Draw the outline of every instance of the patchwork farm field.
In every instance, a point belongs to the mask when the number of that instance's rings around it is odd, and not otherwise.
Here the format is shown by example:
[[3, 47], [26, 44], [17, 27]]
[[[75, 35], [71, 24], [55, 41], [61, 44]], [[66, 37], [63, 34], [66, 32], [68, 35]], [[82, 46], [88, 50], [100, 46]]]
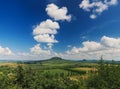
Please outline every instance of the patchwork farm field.
[[16, 67], [19, 65], [16, 63], [12, 63], [8, 62], [6, 63], [0, 63], [0, 67], [3, 66]]

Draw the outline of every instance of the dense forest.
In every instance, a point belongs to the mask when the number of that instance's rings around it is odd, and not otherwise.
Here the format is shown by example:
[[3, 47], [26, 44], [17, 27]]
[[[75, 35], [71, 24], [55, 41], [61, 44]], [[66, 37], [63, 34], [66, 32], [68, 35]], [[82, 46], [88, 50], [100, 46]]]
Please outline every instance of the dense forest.
[[[55, 64], [55, 60], [52, 61], [54, 61], [54, 65], [52, 62], [46, 61], [45, 63], [47, 64], [42, 63], [34, 64], [19, 64], [15, 67], [5, 66], [0, 66], [0, 89], [120, 89], [120, 66], [119, 64], [115, 64], [114, 61], [111, 63], [105, 63], [101, 57], [101, 59], [99, 63], [92, 64], [88, 63], [88, 64], [86, 63], [68, 62], [68, 65], [66, 66], [63, 66], [63, 64], [61, 65], [62, 62], [56, 66], [57, 64]], [[67, 61], [63, 60], [61, 60], [65, 63], [65, 65], [67, 64]], [[62, 61], [60, 60], [56, 60], [57, 63], [60, 63], [57, 61]], [[48, 64], [50, 65], [47, 65]]]

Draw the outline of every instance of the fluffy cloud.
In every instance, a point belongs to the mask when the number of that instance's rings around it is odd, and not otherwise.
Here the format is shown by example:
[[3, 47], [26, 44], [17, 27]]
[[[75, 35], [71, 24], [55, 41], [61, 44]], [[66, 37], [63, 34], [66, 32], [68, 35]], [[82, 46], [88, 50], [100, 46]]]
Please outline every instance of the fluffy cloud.
[[116, 5], [118, 2], [118, 0], [105, 0], [103, 1], [109, 5]]
[[39, 34], [41, 35], [37, 35], [33, 38], [38, 42], [45, 42], [48, 43], [46, 42], [53, 43], [57, 43], [59, 41], [55, 40], [55, 39], [54, 35], [44, 34]]
[[103, 36], [100, 41], [101, 42], [90, 41], [86, 41], [82, 43], [83, 47], [78, 47], [80, 48], [76, 47], [73, 47], [70, 51], [69, 49], [66, 53], [66, 55], [61, 55], [64, 57], [71, 58], [76, 59], [74, 58], [78, 59], [80, 58], [85, 59], [83, 58], [88, 59], [97, 59], [102, 55], [104, 55], [105, 59], [109, 59], [120, 60], [119, 57], [120, 59], [120, 54], [119, 56], [120, 50], [120, 38], [112, 38], [105, 36]]
[[119, 50], [120, 46], [120, 38], [116, 38], [115, 40], [115, 38], [111, 38], [104, 36], [103, 36], [101, 40], [101, 44], [105, 46], [106, 47], [114, 48], [118, 48]]
[[26, 60], [24, 59], [35, 60], [41, 60], [50, 58], [56, 56], [61, 57], [67, 59], [99, 59], [100, 56], [103, 55], [104, 59], [109, 59], [120, 60], [119, 57], [120, 59], [120, 38], [115, 38], [104, 36], [100, 39], [100, 41], [99, 42], [91, 41], [86, 41], [82, 42], [82, 46], [80, 47], [70, 46], [69, 49], [71, 49], [61, 53], [57, 53], [52, 50], [51, 49], [52, 44], [50, 43], [47, 44], [49, 48], [43, 49], [40, 44], [37, 44], [31, 48], [30, 47], [30, 52], [26, 53], [16, 53], [15, 55], [11, 56], [10, 56], [12, 53], [9, 48], [4, 48], [0, 47], [0, 55], [1, 55], [5, 54], [3, 55], [8, 55], [8, 57], [2, 57], [2, 58], [6, 58], [10, 57], [8, 58], [17, 59], [21, 59]]
[[71, 15], [67, 15], [68, 11], [66, 7], [59, 8], [59, 7], [54, 4], [48, 4], [46, 10], [47, 14], [52, 18], [55, 20], [65, 20], [70, 21], [71, 19]]
[[[48, 49], [42, 49], [40, 46], [40, 44], [35, 45], [35, 46], [30, 49], [31, 53], [30, 51], [30, 56], [36, 59], [40, 59], [40, 58], [44, 59], [56, 56], [61, 57], [67, 59], [99, 59], [99, 58], [102, 54], [104, 57], [104, 59], [108, 59], [111, 60], [109, 59], [120, 60], [120, 54], [119, 56], [120, 50], [120, 38], [115, 38], [105, 36], [101, 37], [101, 38], [99, 42], [91, 41], [86, 41], [82, 42], [82, 46], [80, 47], [74, 47], [76, 46], [70, 47], [70, 50], [65, 51], [67, 52], [61, 53], [57, 53], [52, 50]], [[53, 45], [51, 44], [46, 44], [50, 47]]]
[[49, 49], [52, 49], [53, 44], [52, 43], [48, 43], [47, 45]]
[[[55, 34], [57, 34], [57, 31], [60, 27], [58, 22], [53, 21], [49, 19], [46, 19], [48, 20], [42, 22], [33, 29], [33, 31], [34, 39], [38, 42], [47, 43], [48, 48], [51, 49], [52, 49], [53, 43], [58, 43], [58, 42], [55, 38]], [[65, 20], [70, 21], [71, 19], [71, 15], [67, 15], [68, 12], [66, 7], [59, 8], [59, 7], [54, 4], [48, 4], [46, 8], [46, 11], [49, 16], [55, 20]]]
[[91, 14], [90, 17], [91, 19], [95, 19], [96, 17], [96, 15], [95, 14]]
[[6, 55], [8, 56], [4, 55], [6, 56], [2, 55], [2, 57], [0, 54], [0, 58], [3, 59], [8, 59], [6, 60], [10, 59], [19, 60], [24, 60], [22, 61], [27, 60], [42, 60], [50, 58], [55, 56], [57, 53], [56, 53], [51, 50], [47, 48], [48, 49], [43, 49], [40, 44], [38, 44], [34, 45], [33, 47], [31, 47], [29, 52], [20, 52], [16, 53], [13, 55]]
[[[35, 47], [30, 48], [30, 51], [29, 56], [27, 53], [28, 56], [33, 58], [36, 59], [43, 59], [41, 60], [46, 59], [56, 56], [57, 56], [57, 53], [49, 49], [44, 49], [39, 45], [41, 44], [38, 44], [34, 46]], [[47, 44], [51, 47], [53, 45], [51, 44]]]
[[0, 55], [13, 55], [13, 53], [8, 47], [4, 48], [1, 46], [0, 47]]
[[79, 4], [79, 7], [88, 12], [92, 12], [92, 14], [90, 16], [91, 19], [94, 19], [104, 11], [108, 9], [109, 7], [117, 4], [118, 2], [118, 0], [104, 0], [102, 1], [103, 0], [99, 1], [92, 0], [90, 3], [90, 0], [84, 0], [80, 3], [82, 4]]
[[15, 55], [8, 47], [4, 47], [0, 46], [0, 60], [3, 59], [1, 60], [6, 59], [12, 59], [16, 56]]
[[55, 34], [57, 34], [57, 29], [61, 28], [60, 27], [58, 23], [56, 22], [51, 21], [53, 20], [48, 19], [47, 20], [42, 22], [37, 26], [36, 25], [36, 29], [35, 27], [33, 31], [34, 38], [37, 42], [41, 42], [52, 43], [57, 43], [58, 42], [55, 38]]
[[58, 32], [56, 30], [60, 28], [58, 23], [56, 22], [51, 21], [53, 20], [48, 19], [47, 20], [42, 22], [37, 26], [36, 27], [33, 31], [34, 36], [35, 35], [44, 34], [56, 34]]
[[30, 49], [31, 53], [35, 54], [44, 55], [50, 55], [51, 51], [50, 53], [50, 50], [45, 50], [40, 47], [40, 44], [38, 44], [36, 45]]

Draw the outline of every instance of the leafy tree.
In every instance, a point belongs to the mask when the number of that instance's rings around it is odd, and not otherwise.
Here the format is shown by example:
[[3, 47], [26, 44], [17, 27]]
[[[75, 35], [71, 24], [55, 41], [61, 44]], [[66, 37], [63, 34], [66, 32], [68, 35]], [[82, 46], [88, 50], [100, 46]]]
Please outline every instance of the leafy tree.
[[97, 67], [98, 72], [94, 74], [93, 74], [89, 77], [87, 85], [88, 89], [120, 89], [120, 65], [113, 65], [113, 62], [112, 64], [106, 63], [104, 62], [102, 56], [101, 59], [98, 65], [98, 69]]

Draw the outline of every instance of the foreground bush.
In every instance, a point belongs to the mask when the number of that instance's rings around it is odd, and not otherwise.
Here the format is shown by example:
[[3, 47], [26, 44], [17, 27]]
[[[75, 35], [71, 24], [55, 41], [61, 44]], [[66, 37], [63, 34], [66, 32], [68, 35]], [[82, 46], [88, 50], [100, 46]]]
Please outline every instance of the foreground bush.
[[89, 78], [87, 84], [87, 88], [90, 89], [120, 89], [120, 65], [113, 64], [115, 63], [113, 62], [112, 64], [104, 63], [103, 59], [101, 59], [101, 60], [98, 67], [98, 72], [96, 74], [92, 74]]

